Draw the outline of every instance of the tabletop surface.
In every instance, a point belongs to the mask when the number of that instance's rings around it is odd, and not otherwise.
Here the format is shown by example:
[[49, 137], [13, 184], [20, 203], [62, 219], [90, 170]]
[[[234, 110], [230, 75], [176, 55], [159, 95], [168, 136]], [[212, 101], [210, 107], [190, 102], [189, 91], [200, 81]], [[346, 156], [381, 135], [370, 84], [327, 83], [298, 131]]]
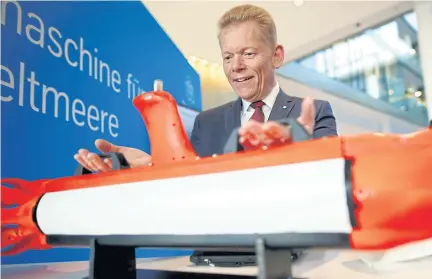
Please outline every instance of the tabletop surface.
[[[389, 264], [381, 264], [378, 269], [372, 268], [359, 258], [362, 254], [350, 251], [313, 250], [315, 251], [307, 251], [293, 266], [293, 272], [295, 277], [314, 279], [405, 279], [432, 279], [432, 257], [426, 257], [420, 260], [412, 261], [405, 263], [401, 262]], [[257, 267], [237, 267], [231, 268], [209, 267], [201, 267], [195, 266], [189, 261], [189, 257], [175, 257], [173, 258], [150, 258], [137, 260], [137, 267], [139, 270], [137, 278], [181, 278], [177, 276], [160, 276], [161, 271], [201, 273], [211, 274], [238, 275], [254, 276], [257, 272]], [[89, 262], [68, 262], [66, 263], [34, 264], [28, 265], [6, 265], [2, 266], [2, 278], [7, 279], [71, 279], [86, 278], [88, 275]], [[141, 271], [144, 269], [149, 271]]]

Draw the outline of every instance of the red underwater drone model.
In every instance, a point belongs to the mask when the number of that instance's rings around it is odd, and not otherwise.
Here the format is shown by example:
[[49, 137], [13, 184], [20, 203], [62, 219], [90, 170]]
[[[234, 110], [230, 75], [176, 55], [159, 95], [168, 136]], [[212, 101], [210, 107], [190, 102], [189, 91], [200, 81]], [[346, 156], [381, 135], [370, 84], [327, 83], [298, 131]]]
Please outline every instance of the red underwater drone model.
[[[260, 237], [273, 246], [291, 246], [292, 235], [299, 237], [297, 243], [300, 247], [337, 246], [355, 249], [384, 249], [432, 237], [432, 129], [427, 129], [408, 135], [368, 134], [296, 141], [279, 146], [199, 158], [195, 153], [182, 126], [175, 101], [169, 93], [159, 88], [134, 98], [133, 103], [142, 116], [150, 137], [152, 164], [139, 168], [125, 168], [109, 172], [29, 182], [13, 178], [3, 179], [2, 183], [13, 187], [2, 187], [2, 246], [13, 246], [1, 254], [10, 255], [33, 249], [44, 249], [56, 246], [88, 245], [90, 238], [113, 240], [123, 238], [122, 243], [132, 243], [134, 237], [140, 237], [139, 245], [168, 247], [247, 246]], [[120, 154], [111, 154], [114, 159]]]

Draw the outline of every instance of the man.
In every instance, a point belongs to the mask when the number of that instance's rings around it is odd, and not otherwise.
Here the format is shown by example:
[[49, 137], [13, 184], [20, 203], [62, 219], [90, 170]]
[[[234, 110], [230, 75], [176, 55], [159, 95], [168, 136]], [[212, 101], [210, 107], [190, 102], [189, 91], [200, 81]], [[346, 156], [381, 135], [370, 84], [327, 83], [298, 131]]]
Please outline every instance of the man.
[[[224, 144], [234, 129], [239, 128], [239, 149], [280, 143], [290, 140], [290, 129], [276, 122], [288, 118], [296, 118], [314, 138], [337, 135], [336, 123], [330, 104], [325, 101], [314, 101], [309, 98], [303, 99], [286, 95], [279, 87], [274, 71], [284, 63], [284, 48], [277, 43], [276, 27], [272, 18], [264, 9], [251, 5], [240, 5], [226, 12], [219, 21], [219, 32], [218, 36], [221, 52], [223, 56], [223, 66], [225, 74], [233, 89], [239, 97], [237, 100], [203, 112], [198, 115], [195, 121], [191, 137], [192, 144], [197, 154], [202, 157], [223, 153]], [[147, 165], [151, 158], [147, 153], [136, 149], [114, 145], [104, 140], [96, 140], [96, 147], [102, 152], [120, 152], [124, 154], [130, 165], [134, 167]], [[86, 168], [95, 171], [111, 171], [111, 163], [107, 160], [103, 161], [95, 154], [82, 149], [75, 156], [76, 160]]]

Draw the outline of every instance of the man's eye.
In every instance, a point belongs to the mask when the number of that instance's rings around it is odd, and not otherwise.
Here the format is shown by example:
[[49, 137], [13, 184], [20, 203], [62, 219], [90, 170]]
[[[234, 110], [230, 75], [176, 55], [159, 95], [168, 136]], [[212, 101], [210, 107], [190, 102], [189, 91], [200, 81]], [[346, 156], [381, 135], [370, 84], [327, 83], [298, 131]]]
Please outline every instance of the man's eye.
[[224, 60], [228, 60], [232, 58], [230, 56], [226, 56], [225, 58], [224, 56]]
[[244, 54], [246, 55], [244, 56], [249, 57], [253, 57], [254, 55], [254, 53], [248, 52]]

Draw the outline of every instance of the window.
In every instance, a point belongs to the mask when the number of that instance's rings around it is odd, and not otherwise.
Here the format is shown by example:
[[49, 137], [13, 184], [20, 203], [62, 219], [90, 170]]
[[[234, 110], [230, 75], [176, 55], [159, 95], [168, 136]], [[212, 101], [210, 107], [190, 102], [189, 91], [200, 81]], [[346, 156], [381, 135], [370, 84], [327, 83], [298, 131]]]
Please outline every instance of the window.
[[335, 43], [329, 47], [296, 61], [302, 65], [359, 90], [373, 98], [383, 100], [395, 106], [404, 111], [413, 110], [422, 110], [426, 113], [425, 97], [423, 93], [423, 81], [417, 49], [417, 23], [415, 13], [410, 12], [380, 26], [366, 30], [355, 36]]

